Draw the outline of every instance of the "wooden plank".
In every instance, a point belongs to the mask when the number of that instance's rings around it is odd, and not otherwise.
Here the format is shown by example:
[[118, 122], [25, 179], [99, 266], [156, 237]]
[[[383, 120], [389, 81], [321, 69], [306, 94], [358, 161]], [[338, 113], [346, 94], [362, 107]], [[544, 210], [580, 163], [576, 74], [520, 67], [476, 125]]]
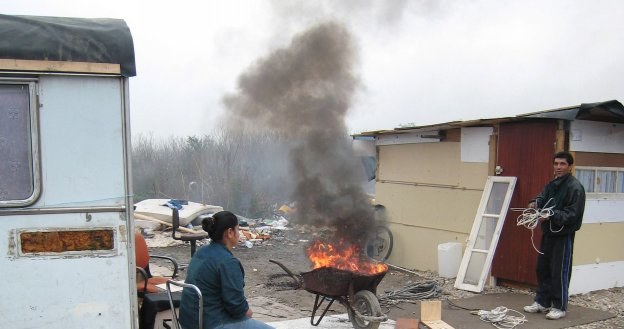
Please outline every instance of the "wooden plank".
[[397, 318], [395, 325], [395, 329], [419, 329], [419, 321], [418, 319], [406, 318], [399, 318], [398, 320]]
[[453, 329], [455, 328], [451, 326], [445, 322], [441, 320], [432, 320], [430, 321], [422, 321], [426, 326], [432, 329]]
[[441, 320], [441, 301], [421, 301], [421, 320], [423, 324], [432, 329], [454, 329], [454, 328]]
[[579, 152], [574, 152], [575, 157], [574, 158], [576, 166], [582, 166], [615, 167], [624, 167], [624, 154], [608, 153]]
[[497, 154], [498, 138], [498, 134], [499, 126], [495, 125], [494, 129], [494, 133], [490, 135], [489, 142], [489, 148], [488, 171], [488, 176], [492, 176], [496, 175], [496, 167], [497, 163], [496, 162]]
[[73, 62], [61, 61], [28, 60], [11, 59], [0, 59], [0, 70], [23, 71], [59, 72], [87, 73], [108, 74], [112, 74], [119, 75], [121, 72], [120, 64], [106, 63]]
[[441, 301], [421, 301], [421, 321], [424, 322], [426, 321], [441, 320]]

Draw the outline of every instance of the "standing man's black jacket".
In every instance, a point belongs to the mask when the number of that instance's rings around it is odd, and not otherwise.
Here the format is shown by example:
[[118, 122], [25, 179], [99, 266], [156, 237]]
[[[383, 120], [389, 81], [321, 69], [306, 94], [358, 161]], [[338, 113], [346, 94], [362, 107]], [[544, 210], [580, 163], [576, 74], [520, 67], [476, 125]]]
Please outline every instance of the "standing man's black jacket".
[[585, 191], [581, 183], [571, 174], [567, 174], [553, 180], [545, 186], [544, 190], [535, 199], [537, 209], [554, 206], [554, 214], [541, 223], [542, 234], [560, 236], [575, 232], [581, 227], [584, 210]]

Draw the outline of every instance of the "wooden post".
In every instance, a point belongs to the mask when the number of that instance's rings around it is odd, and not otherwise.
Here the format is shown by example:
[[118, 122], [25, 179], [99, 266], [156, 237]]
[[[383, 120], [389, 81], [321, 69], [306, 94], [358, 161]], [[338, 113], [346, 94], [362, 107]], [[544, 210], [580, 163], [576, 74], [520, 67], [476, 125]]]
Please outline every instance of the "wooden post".
[[560, 152], [565, 150], [565, 148], [566, 134], [564, 125], [563, 120], [559, 120], [558, 123], [558, 127], [556, 131], [555, 140], [555, 153]]
[[499, 124], [493, 126], [494, 130], [490, 136], [488, 144], [489, 146], [488, 172], [488, 175], [493, 176], [497, 174], [495, 170], [497, 165], [498, 165], [497, 161], [498, 157], [497, 158], [498, 148], [498, 138]]

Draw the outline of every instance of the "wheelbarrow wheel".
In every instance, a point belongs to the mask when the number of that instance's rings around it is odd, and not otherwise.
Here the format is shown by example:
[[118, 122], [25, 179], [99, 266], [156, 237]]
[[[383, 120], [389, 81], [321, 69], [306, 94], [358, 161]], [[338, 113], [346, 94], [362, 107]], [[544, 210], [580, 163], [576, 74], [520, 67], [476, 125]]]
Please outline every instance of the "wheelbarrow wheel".
[[347, 307], [349, 319], [352, 323], [354, 328], [359, 329], [376, 329], [380, 326], [380, 322], [374, 321], [369, 321], [359, 316], [356, 312], [362, 315], [372, 317], [378, 317], [382, 315], [381, 307], [377, 298], [373, 293], [367, 290], [363, 290], [356, 293], [351, 303], [351, 307]]

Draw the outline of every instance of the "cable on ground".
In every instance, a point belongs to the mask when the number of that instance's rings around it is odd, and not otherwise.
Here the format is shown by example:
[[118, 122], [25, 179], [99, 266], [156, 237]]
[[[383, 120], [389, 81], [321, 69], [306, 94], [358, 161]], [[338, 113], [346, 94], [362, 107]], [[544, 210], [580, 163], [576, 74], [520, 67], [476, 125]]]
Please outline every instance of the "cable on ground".
[[452, 307], [470, 311], [478, 311], [481, 309], [475, 308], [468, 308], [461, 306], [458, 305], [453, 302], [449, 299], [446, 300], [449, 306]]
[[[512, 309], [509, 309], [503, 306], [499, 306], [494, 309], [489, 311], [485, 310], [471, 311], [471, 314], [478, 315], [482, 321], [490, 323], [495, 327], [499, 329], [512, 329], [528, 321], [524, 315], [524, 314]], [[509, 315], [508, 312], [512, 312], [520, 316], [513, 315]]]
[[442, 289], [439, 283], [435, 281], [425, 281], [423, 282], [418, 282], [410, 284], [402, 288], [381, 295], [378, 299], [381, 305], [393, 305], [402, 302], [413, 302], [417, 300], [432, 298], [438, 297], [441, 293]]

